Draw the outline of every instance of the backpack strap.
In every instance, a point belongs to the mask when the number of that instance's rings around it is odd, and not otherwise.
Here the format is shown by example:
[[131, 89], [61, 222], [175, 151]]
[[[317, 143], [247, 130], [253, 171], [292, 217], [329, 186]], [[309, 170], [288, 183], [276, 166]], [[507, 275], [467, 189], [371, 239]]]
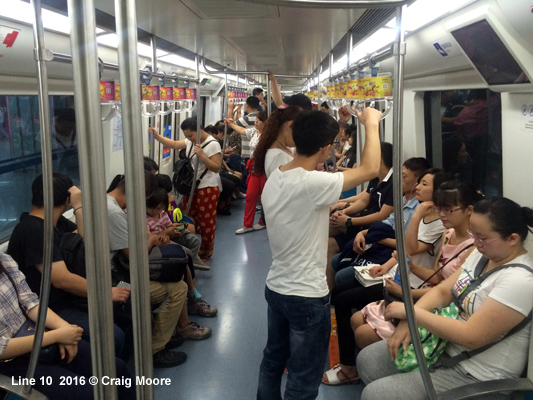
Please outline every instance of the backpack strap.
[[[198, 186], [200, 182], [207, 173], [208, 172], [208, 168], [206, 166], [205, 169], [198, 179], [197, 180], [197, 186]], [[213, 142], [217, 140], [215, 139], [213, 139], [208, 141], [203, 145], [200, 147], [203, 149], [208, 145]]]
[[418, 289], [422, 288], [426, 283], [427, 283], [436, 275], [447, 265], [465, 251], [473, 246], [473, 243], [472, 243], [462, 249], [452, 257], [445, 263], [435, 272], [428, 278], [422, 283], [418, 286]]
[[[530, 312], [522, 321], [511, 329], [505, 336], [500, 339], [474, 350], [466, 351], [466, 350], [448, 359], [440, 360], [432, 366], [430, 368], [430, 372], [439, 367], [450, 368], [463, 361], [479, 354], [489, 349], [503, 340], [508, 338], [520, 331], [530, 323], [533, 316], [533, 312]], [[516, 267], [525, 269], [532, 273], [533, 273], [533, 269], [523, 264], [515, 263], [502, 265], [482, 275], [480, 274], [488, 262], [488, 258], [482, 257], [476, 266], [474, 274], [475, 278], [458, 297], [452, 289], [454, 301], [460, 311], [464, 311], [458, 303], [463, 301], [463, 299], [483, 282], [488, 276], [497, 271], [511, 267]]]

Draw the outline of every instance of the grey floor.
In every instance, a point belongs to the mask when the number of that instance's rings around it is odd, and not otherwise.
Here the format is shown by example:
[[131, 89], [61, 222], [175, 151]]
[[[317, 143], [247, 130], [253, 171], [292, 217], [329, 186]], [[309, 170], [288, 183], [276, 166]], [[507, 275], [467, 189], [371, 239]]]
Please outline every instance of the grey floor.
[[[266, 230], [236, 236], [234, 231], [242, 226], [244, 200], [240, 200], [232, 207], [232, 216], [218, 216], [214, 255], [210, 263], [212, 270], [208, 272], [197, 272], [197, 288], [209, 303], [219, 308], [219, 315], [214, 318], [191, 317], [196, 321], [213, 329], [212, 337], [203, 341], [188, 341], [178, 349], [188, 354], [187, 362], [177, 367], [155, 370], [154, 377], [172, 378], [172, 385], [167, 387], [155, 387], [155, 399], [238, 400], [255, 399], [258, 373], [267, 334], [266, 305], [263, 294], [266, 277], [272, 260]], [[321, 385], [318, 399], [359, 399], [363, 384], [334, 387]], [[329, 363], [324, 368], [329, 369]]]

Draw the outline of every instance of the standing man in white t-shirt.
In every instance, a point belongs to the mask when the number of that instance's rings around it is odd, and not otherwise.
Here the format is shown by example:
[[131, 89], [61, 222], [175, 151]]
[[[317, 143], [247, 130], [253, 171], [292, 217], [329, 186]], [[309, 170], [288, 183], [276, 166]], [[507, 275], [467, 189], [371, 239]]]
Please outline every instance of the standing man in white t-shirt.
[[337, 201], [343, 191], [350, 189], [374, 177], [378, 171], [381, 157], [378, 125], [382, 114], [375, 109], [367, 108], [358, 118], [365, 127], [366, 138], [360, 167], [335, 174], [315, 171], [316, 165], [328, 159], [333, 142], [339, 130], [338, 123], [330, 116], [320, 111], [302, 112], [295, 118], [292, 129], [296, 152], [293, 160], [273, 171], [264, 188], [262, 200], [266, 218], [269, 224], [268, 234], [273, 260], [266, 282], [265, 295], [268, 305], [268, 338], [259, 375], [258, 400], [281, 399], [280, 386], [284, 368], [289, 369], [284, 400], [307, 400], [316, 398], [327, 356], [330, 331], [330, 307], [329, 292], [325, 275], [328, 229], [329, 206]]

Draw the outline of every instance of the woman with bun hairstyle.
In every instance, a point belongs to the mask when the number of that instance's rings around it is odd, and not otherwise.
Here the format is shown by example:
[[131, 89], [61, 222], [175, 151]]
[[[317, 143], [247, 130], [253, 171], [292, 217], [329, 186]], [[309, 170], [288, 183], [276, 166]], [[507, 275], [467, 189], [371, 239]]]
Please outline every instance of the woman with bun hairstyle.
[[[527, 321], [533, 307], [533, 262], [524, 246], [529, 227], [533, 227], [533, 210], [519, 205], [508, 198], [493, 198], [480, 201], [474, 207], [468, 232], [473, 239], [476, 248], [458, 270], [422, 297], [414, 306], [416, 322], [438, 337], [448, 342], [441, 360], [455, 356], [466, 350], [470, 351], [495, 343], [492, 347], [445, 368], [435, 368], [430, 374], [437, 394], [472, 383], [497, 379], [519, 378], [526, 367], [528, 356], [531, 323]], [[362, 395], [362, 400], [390, 398], [426, 399], [426, 394], [419, 370], [400, 374], [391, 360], [396, 359], [401, 347], [408, 348], [410, 338], [404, 303], [392, 302], [385, 311], [384, 318], [402, 320], [389, 340], [375, 343], [362, 350], [357, 359], [359, 373], [366, 386]], [[431, 313], [433, 309], [450, 305], [454, 300], [460, 312], [455, 320]], [[507, 336], [511, 330], [522, 323], [516, 333]]]

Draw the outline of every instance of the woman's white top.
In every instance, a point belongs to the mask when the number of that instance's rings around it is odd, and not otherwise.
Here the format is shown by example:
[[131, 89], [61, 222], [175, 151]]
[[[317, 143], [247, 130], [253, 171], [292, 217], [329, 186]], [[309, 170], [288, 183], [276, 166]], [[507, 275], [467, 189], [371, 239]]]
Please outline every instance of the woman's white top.
[[[202, 146], [207, 143], [210, 143], [203, 147], [203, 151], [206, 155], [209, 158], [218, 153], [221, 153], [221, 149], [220, 145], [216, 139], [211, 136], [209, 136], [205, 141], [200, 144]], [[219, 174], [212, 171], [208, 170], [198, 186], [197, 189], [200, 189], [208, 187], [214, 187], [219, 186]], [[186, 147], [186, 155], [189, 155], [189, 151], [191, 153], [190, 158], [191, 163], [194, 169], [195, 168], [196, 160], [196, 154], [194, 154], [194, 150], [191, 150], [192, 146], [194, 146], [194, 143], [187, 139], [185, 139]], [[204, 162], [199, 158], [198, 166], [197, 179], [201, 178], [200, 177], [206, 169]]]
[[292, 155], [288, 151], [280, 149], [274, 148], [276, 149], [271, 149], [267, 150], [265, 158], [265, 170], [267, 178], [269, 177], [271, 173], [282, 165], [286, 164], [292, 161], [293, 159]]
[[[516, 267], [510, 267], [494, 273], [486, 279], [466, 297], [462, 305], [465, 310], [465, 314], [460, 314], [457, 319], [464, 322], [481, 307], [489, 297], [502, 304], [519, 312], [525, 317], [531, 312], [533, 305], [533, 274], [524, 268]], [[525, 368], [528, 355], [530, 332], [530, 323], [527, 326], [510, 337], [501, 341], [489, 349], [458, 364], [476, 378], [482, 381], [497, 379], [516, 378], [520, 376]], [[454, 287], [455, 292], [462, 292], [472, 279], [477, 264], [481, 257], [481, 255], [476, 248], [465, 261], [462, 267], [462, 272]], [[467, 349], [462, 346], [448, 342], [446, 351], [451, 357]], [[509, 264], [518, 263], [531, 267], [533, 262], [528, 254], [524, 254], [509, 262]], [[493, 321], [496, 325], [499, 321]]]

